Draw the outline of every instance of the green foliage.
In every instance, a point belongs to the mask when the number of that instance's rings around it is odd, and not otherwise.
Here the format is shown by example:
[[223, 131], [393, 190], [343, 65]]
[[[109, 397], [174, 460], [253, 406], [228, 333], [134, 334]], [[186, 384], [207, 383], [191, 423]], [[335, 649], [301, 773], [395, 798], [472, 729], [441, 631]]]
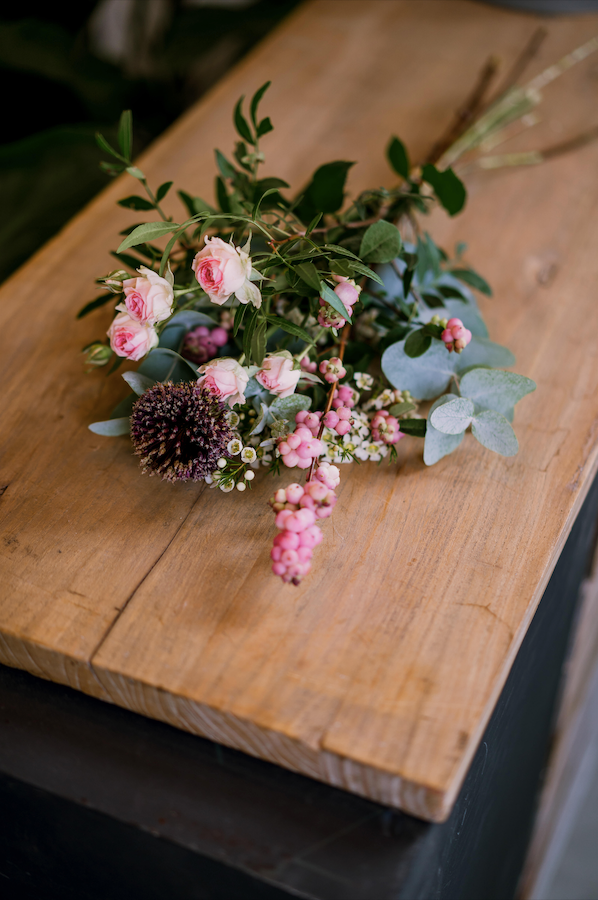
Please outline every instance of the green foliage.
[[472, 423], [472, 434], [483, 446], [504, 456], [514, 456], [518, 450], [518, 442], [512, 427], [506, 418], [496, 411], [488, 409], [482, 412], [474, 417]]
[[91, 431], [99, 435], [106, 436], [120, 436], [130, 433], [130, 421], [129, 417], [121, 417], [93, 423], [88, 426]]
[[177, 224], [168, 222], [150, 222], [152, 223], [142, 224], [136, 227], [121, 243], [117, 250], [118, 254], [127, 249], [135, 246], [171, 233], [181, 227]]
[[398, 257], [402, 248], [402, 243], [399, 231], [392, 223], [382, 220], [368, 227], [362, 238], [359, 255], [365, 262], [378, 263], [385, 263], [390, 262]]
[[303, 197], [296, 210], [298, 215], [303, 221], [308, 222], [318, 213], [327, 214], [334, 213], [342, 207], [345, 196], [344, 192], [348, 171], [355, 163], [344, 161], [336, 161], [319, 166], [304, 192]]
[[465, 186], [451, 168], [441, 172], [434, 165], [428, 164], [422, 167], [422, 179], [432, 187], [436, 196], [449, 215], [453, 216], [462, 210], [465, 204], [467, 196]]
[[404, 179], [409, 179], [410, 166], [409, 156], [403, 143], [394, 135], [387, 148], [387, 157], [393, 170]]
[[428, 419], [425, 437], [424, 450], [424, 462], [427, 466], [431, 466], [454, 451], [462, 442], [464, 435], [464, 431], [456, 434], [446, 434], [436, 429], [431, 422], [433, 416], [436, 411], [444, 405], [452, 402], [459, 397], [453, 394], [448, 394], [438, 398], [431, 407]]
[[336, 293], [322, 280], [320, 283], [320, 296], [336, 311], [349, 322], [352, 322], [351, 317], [346, 308]]
[[471, 423], [473, 419], [475, 407], [473, 401], [465, 397], [456, 397], [436, 408], [430, 415], [430, 422], [436, 429], [444, 434], [455, 435], [464, 432]]

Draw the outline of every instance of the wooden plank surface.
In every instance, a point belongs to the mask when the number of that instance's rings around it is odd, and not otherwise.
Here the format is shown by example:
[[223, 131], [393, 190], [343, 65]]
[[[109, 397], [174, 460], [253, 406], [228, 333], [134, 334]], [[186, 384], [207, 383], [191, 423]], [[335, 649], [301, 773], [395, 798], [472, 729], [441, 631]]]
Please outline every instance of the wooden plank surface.
[[[445, 819], [598, 463], [598, 351], [592, 328], [597, 278], [598, 145], [534, 168], [471, 175], [467, 211], [455, 221], [435, 212], [428, 226], [441, 244], [469, 241], [468, 259], [492, 282], [496, 298], [482, 302], [492, 337], [515, 351], [518, 371], [538, 381], [538, 391], [522, 402], [514, 420], [522, 449], [516, 458], [499, 458], [467, 439], [457, 453], [428, 470], [421, 461], [421, 442], [401, 441], [398, 466], [344, 466], [338, 504], [309, 576], [298, 589], [269, 576], [269, 547], [274, 531], [267, 502], [273, 483], [264, 478], [248, 496], [226, 495], [194, 485], [168, 485], [141, 475], [126, 439], [103, 439], [86, 430], [127, 391], [118, 378], [82, 374], [78, 348], [108, 327], [106, 310], [77, 323], [74, 312], [92, 296], [92, 278], [111, 267], [108, 252], [132, 214], [113, 205], [129, 188], [121, 181], [113, 184], [1, 288], [4, 384], [1, 532], [0, 660], [431, 820]], [[267, 171], [300, 185], [317, 165], [335, 158], [359, 160], [350, 175], [350, 190], [393, 182], [382, 151], [392, 132], [404, 139], [417, 159], [449, 121], [490, 51], [513, 61], [538, 19], [463, 0], [316, 0], [303, 6], [152, 147], [141, 162], [153, 183], [173, 178], [178, 186], [210, 198], [214, 176], [213, 146], [228, 150], [234, 138], [230, 114], [237, 97], [272, 79], [266, 110], [277, 128], [266, 144]], [[543, 123], [508, 149], [535, 148], [595, 122], [598, 60], [591, 58], [548, 89]], [[598, 15], [549, 19], [549, 34], [530, 76], [598, 32]]]

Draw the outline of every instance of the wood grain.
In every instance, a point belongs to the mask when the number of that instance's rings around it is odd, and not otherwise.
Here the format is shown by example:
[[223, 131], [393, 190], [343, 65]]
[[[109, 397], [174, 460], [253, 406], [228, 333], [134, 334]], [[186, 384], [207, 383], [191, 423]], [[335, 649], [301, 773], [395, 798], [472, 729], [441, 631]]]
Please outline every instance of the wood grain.
[[[113, 203], [129, 189], [115, 182], [3, 287], [0, 311], [6, 384], [1, 516], [3, 590], [0, 605], [0, 660], [434, 821], [445, 819], [598, 464], [598, 364], [593, 328], [598, 261], [593, 244], [598, 220], [598, 146], [589, 147], [533, 169], [474, 174], [468, 179], [469, 207], [455, 222], [435, 212], [428, 228], [448, 248], [461, 238], [469, 242], [468, 258], [495, 286], [495, 298], [482, 304], [493, 338], [509, 345], [518, 357], [517, 371], [536, 379], [539, 391], [523, 401], [514, 421], [522, 449], [515, 459], [498, 458], [467, 439], [457, 453], [426, 471], [417, 440], [401, 441], [398, 466], [345, 466], [338, 502], [308, 579], [296, 589], [269, 575], [268, 549], [274, 532], [267, 500], [273, 484], [265, 479], [242, 498], [189, 485], [172, 486], [141, 476], [126, 439], [102, 439], [86, 430], [126, 392], [118, 378], [82, 377], [77, 349], [108, 326], [106, 311], [76, 323], [72, 315], [91, 295], [92, 278], [110, 267], [108, 252], [132, 217]], [[332, 159], [356, 159], [349, 189], [393, 182], [382, 152], [391, 134], [400, 134], [418, 159], [448, 123], [489, 52], [499, 52], [509, 64], [538, 23], [535, 18], [461, 0], [317, 0], [302, 7], [156, 143], [140, 162], [154, 184], [168, 179], [209, 199], [212, 194], [214, 145], [226, 151], [234, 140], [230, 111], [238, 97], [273, 79], [264, 109], [277, 127], [266, 143], [267, 171], [300, 185], [317, 165]], [[547, 90], [547, 114], [536, 135], [512, 141], [509, 150], [547, 144], [560, 126], [566, 133], [594, 122], [598, 63], [590, 59]], [[555, 18], [530, 76], [598, 31], [598, 16]], [[180, 215], [175, 198], [168, 211]]]

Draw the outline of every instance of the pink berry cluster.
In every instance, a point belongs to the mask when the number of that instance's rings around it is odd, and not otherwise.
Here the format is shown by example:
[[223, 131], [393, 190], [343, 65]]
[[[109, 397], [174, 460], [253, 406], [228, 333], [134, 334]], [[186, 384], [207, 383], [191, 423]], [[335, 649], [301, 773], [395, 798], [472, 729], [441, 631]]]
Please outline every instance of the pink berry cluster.
[[200, 325], [186, 334], [183, 343], [181, 353], [183, 357], [192, 361], [198, 364], [204, 363], [216, 357], [218, 353], [219, 348], [223, 347], [228, 341], [228, 332], [224, 327], [218, 326], [211, 329], [206, 326]]
[[[316, 437], [320, 423], [319, 418], [320, 414], [304, 412], [303, 420], [297, 424], [295, 431], [280, 439], [278, 443], [278, 448], [283, 464], [288, 467], [298, 467], [305, 470], [310, 467], [314, 459], [320, 457], [325, 451], [324, 443]], [[302, 415], [298, 412], [297, 416]]]
[[334, 410], [330, 410], [323, 418], [324, 423], [327, 427], [336, 432], [339, 436], [343, 436], [349, 432], [353, 423], [351, 408], [341, 406]]
[[441, 339], [445, 344], [449, 352], [455, 351], [457, 353], [461, 353], [464, 348], [468, 345], [472, 338], [472, 334], [470, 330], [464, 327], [462, 321], [458, 318], [452, 318], [448, 320], [445, 330], [441, 333]]
[[317, 370], [317, 364], [315, 361], [311, 361], [308, 356], [301, 358], [300, 365], [302, 370], [314, 374]]
[[[330, 516], [337, 499], [331, 484], [338, 484], [334, 477], [328, 477], [326, 470], [337, 467], [321, 466], [317, 470], [315, 479], [302, 486], [298, 484], [291, 484], [285, 489], [278, 489], [271, 499], [270, 504], [276, 514], [275, 524], [279, 531], [275, 538], [271, 552], [272, 566], [273, 573], [281, 577], [283, 582], [298, 585], [302, 579], [310, 570], [313, 549], [320, 544], [323, 538], [322, 532], [317, 526], [317, 520]], [[318, 478], [319, 469], [324, 470], [328, 483]]]
[[346, 407], [351, 408], [355, 406], [360, 395], [354, 389], [347, 385], [342, 385], [335, 390], [334, 398], [332, 402], [332, 407], [337, 410], [342, 407]]
[[319, 366], [319, 372], [323, 375], [325, 380], [330, 384], [334, 384], [346, 376], [346, 370], [343, 365], [341, 359], [337, 357], [333, 357], [329, 359], [322, 361]]
[[[344, 305], [350, 316], [352, 315], [352, 309], [359, 298], [360, 290], [354, 282], [342, 276], [332, 276], [339, 282], [333, 291], [339, 298]], [[346, 319], [320, 296], [319, 303], [321, 307], [318, 316], [318, 321], [321, 326], [326, 327], [340, 328], [345, 325]]]
[[387, 410], [384, 409], [377, 412], [373, 417], [370, 424], [371, 433], [374, 441], [381, 441], [386, 444], [396, 444], [404, 435], [400, 430], [399, 421], [393, 416], [391, 416]]

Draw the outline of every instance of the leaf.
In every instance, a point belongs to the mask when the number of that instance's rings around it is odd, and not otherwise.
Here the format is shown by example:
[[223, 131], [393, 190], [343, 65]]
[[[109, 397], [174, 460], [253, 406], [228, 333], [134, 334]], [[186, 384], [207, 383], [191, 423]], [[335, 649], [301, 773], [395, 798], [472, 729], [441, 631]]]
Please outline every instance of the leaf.
[[142, 197], [136, 195], [132, 195], [117, 202], [119, 206], [136, 210], [146, 210], [154, 208], [154, 204]]
[[425, 333], [423, 329], [419, 329], [410, 333], [405, 340], [404, 347], [404, 351], [407, 356], [411, 358], [416, 358], [424, 354], [430, 347], [433, 339]]
[[300, 411], [310, 409], [312, 401], [308, 396], [300, 394], [293, 394], [287, 397], [274, 400], [270, 407], [270, 411], [279, 417], [294, 422], [296, 414]]
[[234, 166], [233, 166], [219, 149], [215, 149], [215, 157], [218, 168], [223, 178], [235, 179], [237, 175], [237, 171]]
[[[159, 203], [166, 195], [172, 186], [173, 182], [172, 181], [166, 182], [159, 186], [156, 193], [156, 199]], [[195, 213], [191, 213], [192, 216]], [[193, 211], [196, 212], [197, 210]]]
[[310, 214], [310, 218], [315, 212], [332, 213], [340, 209], [343, 204], [345, 184], [348, 172], [355, 163], [346, 161], [335, 161], [323, 165], [316, 170], [309, 185], [306, 189], [303, 202], [313, 210]]
[[427, 430], [427, 423], [426, 419], [403, 419], [399, 421], [399, 430], [404, 434], [416, 437], [425, 437]]
[[380, 220], [370, 226], [365, 232], [362, 239], [359, 255], [365, 262], [382, 263], [388, 263], [395, 259], [400, 254], [402, 246], [401, 238], [398, 229], [391, 223], [384, 220]]
[[204, 212], [211, 213], [215, 212], [214, 208], [207, 203], [201, 198], [192, 196], [181, 190], [176, 193], [187, 209], [190, 215], [193, 216]]
[[472, 434], [483, 446], [503, 456], [514, 456], [518, 450], [518, 441], [511, 425], [503, 415], [493, 410], [486, 410], [474, 417], [472, 424]]
[[407, 356], [404, 351], [404, 340], [391, 345], [384, 353], [381, 362], [384, 375], [396, 389], [409, 391], [413, 397], [423, 400], [434, 398], [446, 390], [453, 375], [456, 363], [455, 354], [449, 354], [444, 345], [436, 340], [424, 355], [414, 359]]
[[126, 417], [128, 418], [132, 415], [133, 408], [138, 398], [136, 393], [132, 392], [116, 405], [110, 414], [110, 418], [114, 419]]
[[254, 205], [251, 218], [255, 221], [261, 204], [264, 199], [270, 195], [274, 194], [278, 194], [278, 188], [270, 188], [262, 194]]
[[250, 105], [250, 114], [251, 120], [255, 128], [257, 129], [257, 113], [259, 104], [265, 93], [272, 83], [268, 81], [258, 89], [253, 96]]
[[258, 320], [259, 314], [256, 308], [252, 307], [249, 312], [249, 316], [245, 322], [243, 336], [243, 351], [248, 360], [251, 358], [251, 344], [254, 330]]
[[255, 377], [250, 377], [244, 392], [246, 398], [258, 397], [263, 394], [264, 396], [268, 393], [266, 389], [256, 381]]
[[462, 396], [470, 398], [480, 410], [491, 409], [500, 413], [509, 420], [512, 408], [519, 400], [536, 389], [536, 384], [529, 378], [510, 372], [495, 369], [475, 368], [462, 375], [460, 387]]
[[476, 272], [470, 269], [452, 269], [450, 274], [469, 285], [487, 296], [492, 296], [492, 290], [489, 284]]
[[461, 319], [465, 327], [470, 330], [475, 337], [488, 338], [488, 331], [485, 323], [477, 308], [472, 303], [468, 303], [457, 299], [448, 299], [444, 301], [444, 306], [447, 312], [446, 318], [451, 318], [455, 317]]
[[254, 329], [251, 341], [251, 356], [255, 364], [261, 367], [266, 351], [266, 337], [267, 323], [264, 319], [260, 319]]
[[470, 343], [461, 354], [450, 354], [457, 356], [455, 363], [455, 368], [457, 372], [473, 366], [487, 366], [491, 368], [505, 368], [514, 365], [515, 357], [508, 348], [481, 337], [473, 337]]
[[162, 331], [159, 338], [159, 347], [169, 349], [179, 353], [181, 349], [182, 342], [188, 329], [184, 325], [180, 324], [172, 325], [169, 323]]
[[313, 263], [308, 261], [303, 263], [296, 264], [294, 268], [304, 282], [319, 292], [320, 288], [320, 274]]
[[233, 118], [234, 123], [238, 133], [244, 140], [253, 145], [255, 144], [255, 142], [248, 124], [241, 111], [244, 95], [242, 95], [235, 107]]
[[243, 321], [246, 312], [248, 308], [247, 305], [239, 304], [235, 312], [234, 317], [233, 333], [233, 337], [237, 337], [236, 336]]
[[184, 325], [188, 331], [200, 325], [204, 325], [210, 327], [215, 327], [217, 324], [213, 318], [206, 314], [201, 312], [188, 309], [190, 310], [182, 310], [176, 313], [168, 322], [166, 327], [178, 325]]
[[404, 144], [394, 135], [387, 149], [387, 157], [390, 164], [394, 171], [405, 179], [409, 179], [410, 165], [409, 158]]
[[273, 126], [269, 117], [265, 117], [261, 121], [257, 127], [257, 137], [259, 138], [272, 131], [273, 130]]
[[120, 160], [124, 163], [126, 162], [120, 154], [114, 150], [111, 146], [106, 140], [100, 132], [96, 132], [95, 137], [96, 142], [101, 149], [106, 152]]
[[150, 351], [137, 370], [141, 374], [155, 381], [163, 382], [170, 381], [176, 382], [183, 381], [195, 381], [197, 377], [197, 366], [188, 360], [186, 360], [173, 350], [161, 346]]
[[396, 404], [389, 408], [389, 414], [396, 417], [403, 415], [408, 412], [415, 409], [417, 405], [407, 401], [406, 401]]
[[422, 167], [422, 179], [431, 185], [438, 200], [451, 216], [461, 211], [465, 205], [467, 194], [463, 183], [451, 168], [441, 171], [431, 164], [427, 164]]
[[474, 405], [473, 401], [465, 397], [458, 397], [438, 407], [429, 417], [431, 423], [436, 430], [440, 431], [444, 434], [454, 435], [462, 433], [468, 428], [472, 421], [474, 413]]
[[336, 293], [323, 281], [320, 281], [320, 287], [321, 297], [338, 313], [349, 322], [352, 322], [351, 317], [346, 308]]
[[115, 300], [117, 296], [110, 292], [109, 291], [108, 293], [101, 295], [88, 303], [78, 312], [77, 319], [80, 319], [95, 309], [99, 308], [107, 303], [111, 300]]
[[311, 343], [312, 339], [308, 332], [296, 324], [281, 317], [273, 316], [266, 316], [267, 321], [271, 324], [278, 326], [281, 329], [299, 338], [307, 343]]
[[219, 207], [223, 213], [231, 213], [231, 208], [230, 199], [224, 183], [221, 177], [217, 176], [215, 180], [216, 192], [216, 196]]
[[424, 463], [429, 466], [433, 465], [441, 459], [455, 450], [463, 440], [464, 432], [454, 435], [446, 434], [435, 429], [431, 423], [431, 415], [440, 407], [458, 398], [453, 393], [439, 397], [431, 407], [427, 425], [424, 448]]
[[184, 226], [175, 232], [166, 245], [160, 261], [159, 272], [160, 277], [163, 276], [172, 250], [174, 245], [181, 235], [185, 230]]
[[108, 436], [118, 436], [130, 433], [130, 421], [129, 417], [122, 417], [93, 423], [88, 426], [91, 431], [99, 435]]
[[309, 224], [306, 230], [305, 236], [308, 237], [317, 226], [322, 218], [323, 214], [322, 212], [318, 212]]
[[148, 377], [136, 371], [130, 371], [123, 374], [122, 377], [137, 395], [140, 396], [157, 382], [153, 379]]
[[181, 227], [178, 223], [158, 222], [153, 222], [137, 226], [123, 241], [117, 249], [118, 254], [129, 248], [148, 241], [171, 233]]
[[132, 123], [132, 114], [131, 110], [124, 110], [121, 115], [118, 130], [118, 144], [125, 159], [130, 160], [131, 158], [133, 138]]

